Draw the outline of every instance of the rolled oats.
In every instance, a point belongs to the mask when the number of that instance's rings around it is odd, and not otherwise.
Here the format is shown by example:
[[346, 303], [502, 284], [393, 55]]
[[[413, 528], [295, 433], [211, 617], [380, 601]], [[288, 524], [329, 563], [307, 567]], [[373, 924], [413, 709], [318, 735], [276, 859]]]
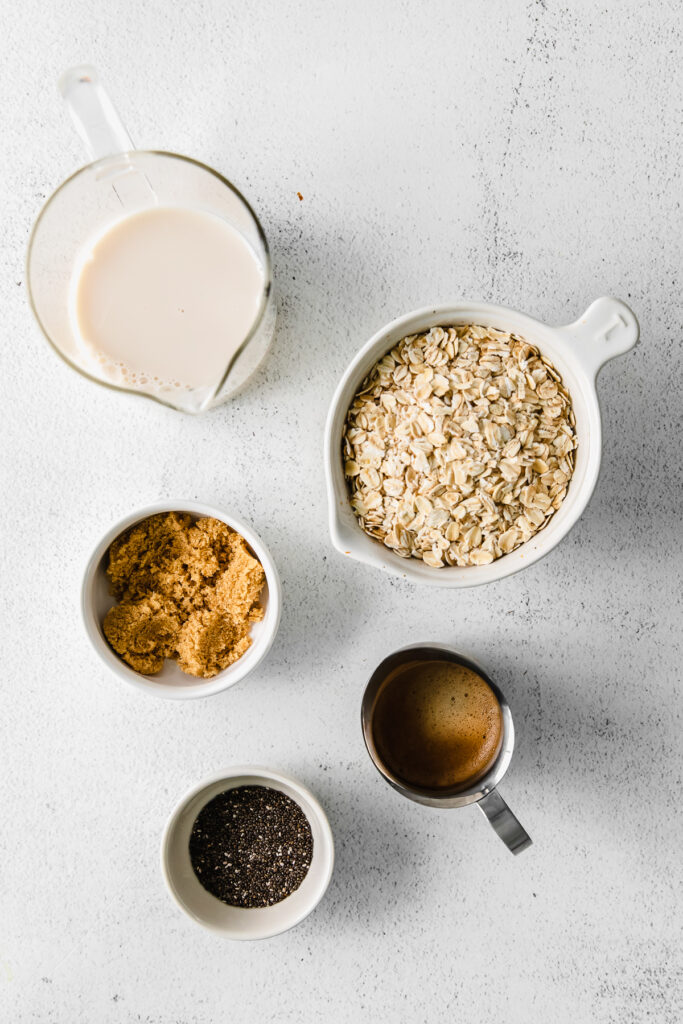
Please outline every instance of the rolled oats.
[[519, 547], [545, 525], [564, 500], [573, 471], [577, 441], [571, 399], [557, 371], [537, 349], [518, 336], [478, 325], [432, 328], [429, 332], [404, 338], [376, 364], [359, 389], [348, 410], [343, 433], [343, 461], [351, 505], [363, 529], [403, 557], [417, 557], [432, 567], [485, 565]]

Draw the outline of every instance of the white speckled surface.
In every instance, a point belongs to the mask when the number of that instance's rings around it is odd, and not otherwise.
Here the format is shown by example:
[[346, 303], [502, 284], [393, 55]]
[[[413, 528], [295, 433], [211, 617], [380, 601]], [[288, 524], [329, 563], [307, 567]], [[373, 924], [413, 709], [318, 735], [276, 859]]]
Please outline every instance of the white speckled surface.
[[[683, 1017], [681, 942], [681, 394], [681, 8], [677, 1], [391, 3], [147, 2], [4, 5], [1, 63], [4, 156], [0, 273], [2, 292], [3, 614], [0, 977], [2, 1022], [194, 1024], [331, 1021], [613, 1024], [678, 1024]], [[339, 558], [328, 544], [321, 460], [322, 426], [335, 382], [355, 349], [385, 321], [415, 306], [462, 296], [516, 306], [550, 322], [568, 322], [604, 292], [624, 297], [641, 319], [641, 346], [606, 369], [600, 381], [605, 433], [603, 474], [591, 506], [571, 536], [545, 562], [490, 588], [456, 593], [416, 589]], [[282, 314], [274, 353], [253, 387], [232, 405], [195, 420], [88, 385], [49, 351], [28, 313], [23, 260], [30, 226], [44, 199], [84, 159], [54, 86], [63, 68], [85, 59], [98, 65], [138, 145], [183, 151], [215, 166], [245, 190], [261, 215], [272, 246]], [[285, 607], [279, 638], [265, 666], [232, 692], [188, 705], [149, 700], [108, 676], [86, 644], [76, 611], [80, 574], [91, 547], [112, 521], [138, 505], [174, 494], [229, 507], [260, 530], [282, 571]], [[280, 766], [311, 786], [327, 808], [337, 842], [337, 868], [327, 899], [300, 928], [264, 944], [226, 944], [182, 917], [164, 891], [158, 864], [159, 837], [167, 815], [183, 790], [218, 767], [242, 761]], [[502, 790], [536, 841], [532, 851], [514, 859], [475, 809], [439, 813], [405, 802], [382, 783], [365, 754], [358, 721], [361, 689], [377, 660], [401, 643], [432, 637], [463, 646], [484, 662], [510, 699], [518, 728], [518, 751]]]

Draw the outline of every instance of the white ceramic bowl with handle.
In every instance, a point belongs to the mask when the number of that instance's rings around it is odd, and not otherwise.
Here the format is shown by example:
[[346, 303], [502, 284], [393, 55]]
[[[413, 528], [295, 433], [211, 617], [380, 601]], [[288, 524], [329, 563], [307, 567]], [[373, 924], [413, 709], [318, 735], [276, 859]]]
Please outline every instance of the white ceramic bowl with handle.
[[[86, 633], [94, 649], [104, 664], [120, 678], [137, 689], [154, 696], [175, 699], [189, 699], [213, 695], [235, 684], [255, 669], [266, 656], [276, 636], [281, 614], [281, 586], [276, 566], [265, 544], [249, 525], [222, 510], [193, 501], [173, 500], [149, 505], [127, 516], [112, 527], [99, 542], [88, 562], [84, 575], [81, 596], [81, 611]], [[161, 671], [155, 675], [146, 675], [136, 671], [120, 658], [107, 641], [103, 631], [103, 621], [107, 612], [116, 602], [109, 590], [109, 581], [106, 574], [109, 547], [118, 536], [150, 516], [168, 512], [188, 513], [193, 521], [205, 517], [219, 519], [242, 536], [264, 569], [266, 580], [260, 599], [264, 612], [263, 620], [252, 623], [250, 630], [252, 644], [242, 657], [210, 679], [196, 678], [183, 672], [175, 661], [166, 660]]]
[[[453, 588], [472, 587], [504, 578], [538, 561], [560, 542], [578, 520], [590, 500], [598, 478], [602, 446], [601, 416], [596, 388], [597, 374], [609, 360], [634, 348], [640, 332], [635, 315], [622, 301], [607, 296], [597, 299], [578, 320], [566, 326], [552, 327], [516, 310], [487, 304], [465, 303], [458, 305], [423, 308], [398, 318], [377, 332], [353, 359], [337, 387], [328, 415], [325, 438], [325, 458], [329, 511], [329, 526], [333, 544], [341, 553], [414, 582]], [[432, 568], [417, 558], [404, 558], [363, 532], [352, 510], [343, 471], [342, 434], [346, 413], [356, 392], [373, 366], [405, 336], [426, 331], [436, 326], [454, 326], [476, 324], [520, 335], [540, 350], [558, 370], [572, 398], [578, 442], [574, 473], [563, 503], [544, 528], [516, 550], [484, 566]]]

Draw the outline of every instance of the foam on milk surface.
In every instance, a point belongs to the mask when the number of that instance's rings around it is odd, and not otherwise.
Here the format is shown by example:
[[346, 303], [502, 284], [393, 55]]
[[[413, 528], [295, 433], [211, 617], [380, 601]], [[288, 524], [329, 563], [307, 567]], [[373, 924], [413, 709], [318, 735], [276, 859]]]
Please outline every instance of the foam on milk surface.
[[264, 269], [250, 246], [230, 224], [212, 214], [183, 207], [156, 207], [120, 218], [85, 248], [73, 276], [70, 305], [73, 328], [87, 356], [110, 381], [152, 392], [171, 387], [179, 389], [215, 388], [230, 361], [248, 335], [258, 315], [264, 288]]

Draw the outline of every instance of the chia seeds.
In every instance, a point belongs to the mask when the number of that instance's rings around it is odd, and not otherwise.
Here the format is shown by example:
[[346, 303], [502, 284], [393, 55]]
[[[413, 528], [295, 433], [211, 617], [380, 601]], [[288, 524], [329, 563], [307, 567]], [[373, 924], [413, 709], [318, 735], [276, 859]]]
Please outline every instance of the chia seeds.
[[282, 792], [262, 786], [242, 786], [222, 792], [204, 806], [194, 822], [189, 843], [190, 859], [196, 876], [205, 889], [227, 905], [248, 908], [262, 908], [279, 903], [299, 888], [310, 868], [313, 850], [313, 840], [310, 825], [300, 806]]

